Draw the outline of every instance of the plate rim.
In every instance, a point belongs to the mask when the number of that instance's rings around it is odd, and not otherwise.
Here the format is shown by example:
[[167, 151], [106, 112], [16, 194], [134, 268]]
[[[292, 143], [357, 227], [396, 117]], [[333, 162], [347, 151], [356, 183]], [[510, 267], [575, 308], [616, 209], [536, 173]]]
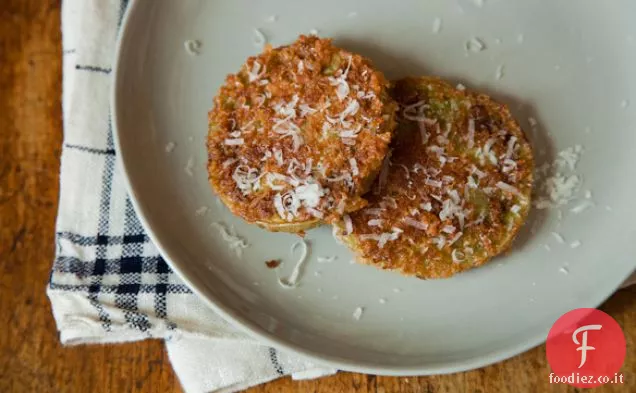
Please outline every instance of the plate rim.
[[[366, 363], [310, 350], [281, 338], [265, 330], [225, 305], [212, 294], [206, 295], [198, 286], [192, 276], [180, 268], [180, 263], [162, 243], [150, 224], [147, 214], [142, 207], [127, 169], [120, 138], [121, 128], [117, 114], [120, 103], [118, 88], [123, 61], [122, 54], [126, 39], [131, 33], [131, 22], [136, 11], [145, 0], [131, 0], [122, 19], [116, 42], [109, 101], [110, 107], [111, 129], [116, 155], [115, 159], [121, 171], [123, 181], [138, 219], [148, 236], [171, 269], [192, 291], [206, 305], [234, 327], [251, 337], [267, 345], [283, 351], [300, 355], [314, 362], [340, 370], [370, 374], [392, 376], [423, 376], [448, 374], [474, 370], [507, 360], [542, 344], [546, 341], [549, 329], [539, 332], [516, 344], [458, 361], [444, 361], [434, 365], [420, 366], [380, 366], [375, 363]], [[580, 305], [597, 308], [618, 290], [622, 282], [629, 277], [630, 272], [608, 292], [602, 295], [591, 305]]]

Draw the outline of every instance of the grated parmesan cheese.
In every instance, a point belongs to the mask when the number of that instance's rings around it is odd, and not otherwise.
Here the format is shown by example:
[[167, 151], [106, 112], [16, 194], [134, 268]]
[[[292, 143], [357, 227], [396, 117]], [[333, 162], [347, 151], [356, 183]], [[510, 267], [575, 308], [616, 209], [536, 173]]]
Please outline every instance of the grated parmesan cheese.
[[425, 184], [432, 187], [440, 188], [444, 185], [443, 184], [441, 181], [433, 180], [428, 178], [426, 179], [425, 180]]
[[352, 317], [356, 320], [360, 320], [363, 314], [364, 310], [364, 308], [362, 307], [357, 307], [354, 311], [352, 315]]
[[317, 258], [317, 262], [320, 263], [330, 263], [336, 260], [337, 258], [337, 256], [327, 256], [329, 257], [318, 256]]
[[515, 187], [511, 185], [500, 181], [496, 183], [496, 187], [502, 190], [518, 196], [523, 198], [523, 194]]
[[166, 144], [165, 148], [165, 152], [167, 153], [171, 153], [174, 149], [176, 146], [177, 145], [173, 142], [170, 142]]
[[351, 167], [352, 175], [354, 176], [358, 176], [359, 174], [359, 170], [356, 159], [352, 157], [352, 158], [349, 159], [349, 162]]
[[226, 139], [224, 140], [224, 144], [230, 146], [234, 146], [243, 145], [244, 143], [244, 139], [242, 138], [236, 138], [232, 139]]
[[534, 206], [539, 209], [552, 208], [567, 204], [572, 201], [581, 184], [581, 180], [578, 175], [570, 173], [576, 169], [576, 165], [584, 149], [581, 145], [576, 145], [560, 152], [554, 162], [545, 164], [537, 168], [536, 174], [538, 186], [537, 189], [537, 196], [534, 202]]
[[187, 53], [192, 56], [196, 56], [200, 54], [201, 49], [202, 45], [201, 41], [197, 40], [186, 40], [184, 43], [184, 47]]
[[391, 232], [385, 232], [379, 235], [373, 234], [364, 234], [360, 235], [360, 239], [364, 241], [367, 240], [377, 240], [379, 248], [383, 248], [385, 244], [389, 241], [395, 241], [403, 231], [401, 229], [393, 227]]
[[369, 226], [378, 226], [378, 227], [382, 225], [384, 221], [385, 220], [379, 219], [372, 219], [367, 222], [368, 227]]
[[486, 49], [486, 46], [483, 40], [477, 37], [473, 37], [465, 43], [465, 48], [467, 51], [476, 52], [480, 52]]
[[194, 171], [193, 173], [194, 165], [194, 159], [191, 157], [190, 157], [184, 169], [184, 170], [187, 175], [191, 177], [194, 176]]
[[495, 74], [495, 78], [498, 80], [500, 80], [503, 78], [504, 74], [504, 65], [499, 65], [496, 70]]
[[253, 41], [252, 39], [253, 44], [257, 47], [262, 47], [267, 43], [267, 39], [266, 37], [260, 29], [256, 28], [254, 29], [253, 30]]
[[207, 206], [202, 206], [196, 210], [195, 215], [198, 216], [202, 216], [206, 214], [209, 209]]
[[345, 223], [345, 231], [346, 231], [345, 235], [351, 235], [349, 234], [353, 233], [353, 225], [351, 217], [348, 214], [344, 216], [343, 219]]
[[415, 228], [421, 230], [426, 231], [428, 228], [428, 224], [421, 222], [410, 217], [405, 217], [402, 221], [407, 225]]
[[437, 34], [441, 31], [442, 27], [442, 19], [438, 17], [437, 17], [433, 20], [432, 29], [433, 34]]
[[[352, 56], [349, 56], [348, 64], [346, 68], [339, 77], [335, 78], [333, 77], [329, 77], [330, 84], [333, 86], [336, 86], [336, 94], [338, 98], [342, 101], [347, 97], [350, 92], [350, 88], [346, 80], [351, 66], [352, 60]], [[356, 103], [358, 102], [354, 100]]]
[[449, 234], [453, 234], [455, 232], [456, 228], [454, 226], [450, 225], [447, 225], [442, 228], [442, 232]]
[[575, 248], [576, 248], [580, 247], [582, 243], [578, 240], [576, 240], [571, 243], [570, 242], [570, 247], [574, 249]]
[[564, 237], [560, 234], [556, 232], [551, 232], [551, 233], [553, 236], [559, 243], [564, 244], [565, 242], [565, 241]]
[[248, 77], [249, 82], [253, 82], [258, 80], [264, 75], [266, 71], [266, 67], [263, 67], [262, 72], [261, 69], [261, 64], [257, 61], [255, 61], [251, 69], [247, 71]]
[[577, 214], [582, 212], [586, 210], [591, 207], [595, 206], [594, 203], [588, 200], [589, 201], [585, 201], [574, 207], [570, 209], [571, 212]]
[[521, 44], [524, 42], [524, 36], [521, 32], [520, 35], [519, 33], [517, 37], [517, 41], [520, 45]]
[[279, 285], [280, 285], [284, 288], [289, 289], [297, 287], [298, 283], [300, 277], [302, 272], [302, 268], [307, 259], [308, 251], [308, 247], [307, 243], [303, 240], [294, 243], [291, 247], [291, 253], [293, 254], [296, 249], [300, 246], [302, 246], [301, 254], [289, 278], [285, 279], [278, 278]]
[[466, 259], [466, 255], [461, 251], [457, 249], [454, 249], [451, 254], [452, 259], [454, 263], [460, 263], [465, 261]]
[[230, 249], [240, 258], [242, 255], [242, 250], [249, 246], [247, 242], [236, 234], [233, 227], [228, 228], [224, 225], [217, 222], [212, 222], [210, 226], [218, 229], [221, 235], [223, 240], [227, 243]]

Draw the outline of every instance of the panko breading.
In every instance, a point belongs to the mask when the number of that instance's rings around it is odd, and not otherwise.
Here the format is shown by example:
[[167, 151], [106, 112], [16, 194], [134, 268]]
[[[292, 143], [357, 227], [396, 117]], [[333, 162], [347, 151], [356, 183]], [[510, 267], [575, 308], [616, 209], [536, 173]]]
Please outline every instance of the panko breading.
[[392, 94], [401, 107], [396, 138], [390, 158], [375, 184], [375, 191], [368, 196], [369, 206], [347, 216], [336, 226], [336, 234], [355, 251], [360, 262], [426, 279], [448, 277], [459, 272], [482, 265], [490, 259], [508, 249], [529, 212], [533, 177], [533, 161], [531, 147], [520, 128], [505, 105], [497, 103], [487, 96], [457, 89], [437, 78], [405, 78], [396, 82]]
[[368, 190], [379, 170], [394, 132], [397, 106], [388, 93], [388, 82], [367, 59], [334, 46], [329, 39], [302, 36], [290, 46], [266, 49], [264, 53], [248, 59], [239, 72], [228, 76], [215, 99], [213, 109], [209, 112], [208, 159], [209, 181], [218, 195], [234, 214], [273, 231], [299, 232], [324, 222], [330, 223], [342, 218], [344, 214], [361, 208], [367, 204], [361, 196]]

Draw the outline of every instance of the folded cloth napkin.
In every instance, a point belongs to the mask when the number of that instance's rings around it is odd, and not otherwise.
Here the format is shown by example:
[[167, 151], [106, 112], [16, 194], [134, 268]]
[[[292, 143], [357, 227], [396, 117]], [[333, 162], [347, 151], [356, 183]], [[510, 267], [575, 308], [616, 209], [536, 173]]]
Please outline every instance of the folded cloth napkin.
[[336, 371], [263, 345], [239, 332], [216, 315], [197, 299], [168, 267], [146, 235], [135, 215], [115, 159], [109, 111], [109, 93], [114, 45], [127, 0], [64, 0], [62, 20], [64, 57], [63, 106], [65, 131], [61, 170], [61, 191], [56, 235], [57, 247], [56, 257], [47, 292], [50, 299], [62, 342], [66, 344], [109, 343], [156, 338], [165, 339], [171, 362], [186, 392], [233, 392], [286, 375], [299, 379], [320, 377]]
[[64, 0], [62, 10], [63, 50], [63, 91], [64, 139], [61, 168], [61, 188], [56, 234], [56, 256], [47, 292], [50, 299], [62, 342], [66, 344], [111, 343], [156, 338], [165, 339], [170, 360], [186, 392], [233, 392], [287, 375], [297, 378], [312, 378], [334, 373], [333, 369], [322, 367], [299, 357], [286, 354], [264, 345], [236, 330], [215, 314], [194, 295], [169, 268], [145, 233], [134, 212], [115, 158], [109, 108], [111, 69], [117, 33], [127, 1], [117, 0]]

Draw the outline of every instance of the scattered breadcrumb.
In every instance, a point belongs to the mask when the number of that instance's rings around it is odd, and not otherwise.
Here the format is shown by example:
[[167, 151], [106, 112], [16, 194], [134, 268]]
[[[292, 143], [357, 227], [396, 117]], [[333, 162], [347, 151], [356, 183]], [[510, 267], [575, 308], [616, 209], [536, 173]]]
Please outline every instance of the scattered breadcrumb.
[[165, 152], [167, 153], [171, 153], [174, 149], [176, 146], [177, 145], [173, 142], [170, 142], [166, 144], [165, 148]]
[[265, 264], [268, 268], [273, 269], [277, 268], [281, 263], [281, 260], [279, 259], [273, 259], [265, 262]]
[[462, 91], [464, 91], [466, 88], [463, 84], [459, 83], [456, 85], [456, 89]]

